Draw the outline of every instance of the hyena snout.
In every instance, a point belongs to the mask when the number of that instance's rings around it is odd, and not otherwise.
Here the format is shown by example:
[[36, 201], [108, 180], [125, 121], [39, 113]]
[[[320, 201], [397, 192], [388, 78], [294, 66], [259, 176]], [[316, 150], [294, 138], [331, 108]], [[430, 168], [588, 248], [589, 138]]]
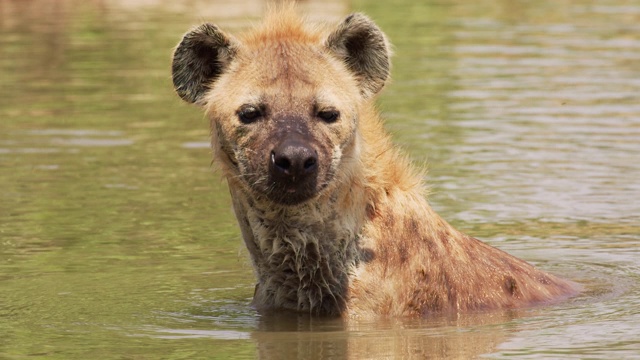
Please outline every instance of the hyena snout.
[[304, 139], [299, 136], [289, 136], [282, 141], [271, 151], [269, 167], [270, 174], [273, 181], [281, 186], [285, 186], [289, 192], [295, 192], [297, 187], [315, 178], [318, 172], [318, 152]]

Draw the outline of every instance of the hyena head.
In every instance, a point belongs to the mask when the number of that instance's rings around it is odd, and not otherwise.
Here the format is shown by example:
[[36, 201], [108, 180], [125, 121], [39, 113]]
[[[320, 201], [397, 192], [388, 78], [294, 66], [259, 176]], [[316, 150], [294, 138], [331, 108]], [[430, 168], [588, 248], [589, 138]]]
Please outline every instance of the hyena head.
[[215, 157], [232, 186], [238, 186], [253, 197], [284, 205], [300, 204], [315, 197], [340, 183], [340, 177], [350, 172], [350, 167], [357, 163], [359, 110], [362, 104], [381, 89], [389, 75], [389, 49], [385, 36], [371, 20], [360, 14], [351, 15], [335, 28], [328, 31], [307, 25], [289, 8], [269, 15], [263, 25], [238, 38], [228, 35], [212, 24], [204, 24], [187, 33], [175, 50], [172, 69], [175, 89], [183, 100], [202, 106], [210, 119]]

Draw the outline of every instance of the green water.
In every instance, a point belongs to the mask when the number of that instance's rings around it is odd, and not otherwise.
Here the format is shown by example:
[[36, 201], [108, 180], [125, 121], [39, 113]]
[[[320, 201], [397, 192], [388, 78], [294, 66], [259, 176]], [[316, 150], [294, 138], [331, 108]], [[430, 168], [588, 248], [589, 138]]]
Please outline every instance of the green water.
[[207, 123], [198, 109], [182, 103], [172, 90], [169, 65], [172, 48], [190, 27], [207, 19], [235, 31], [261, 15], [263, 2], [196, 1], [185, 4], [163, 1], [0, 0], [0, 358], [103, 359], [312, 359], [521, 357], [640, 358], [640, 55], [640, 4], [632, 1], [448, 2], [305, 2], [302, 7], [316, 17], [336, 20], [353, 10], [364, 11], [376, 20], [395, 45], [393, 79], [378, 102], [397, 143], [406, 149], [416, 162], [429, 162], [432, 206], [459, 228], [544, 269], [584, 283], [586, 290], [579, 298], [551, 307], [443, 318], [347, 324], [319, 319], [259, 316], [249, 305], [254, 283], [224, 182], [211, 166]]

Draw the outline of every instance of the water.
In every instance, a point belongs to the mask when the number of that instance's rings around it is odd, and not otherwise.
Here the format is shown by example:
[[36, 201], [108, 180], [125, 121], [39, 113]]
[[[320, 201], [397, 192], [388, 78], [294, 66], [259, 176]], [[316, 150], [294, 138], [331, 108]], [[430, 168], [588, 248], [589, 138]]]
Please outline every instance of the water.
[[353, 10], [364, 11], [376, 20], [395, 45], [393, 79], [379, 100], [390, 131], [416, 162], [428, 162], [432, 205], [458, 228], [547, 270], [583, 283], [586, 292], [574, 299], [551, 307], [422, 319], [349, 323], [301, 317], [264, 317], [249, 307], [254, 278], [234, 220], [226, 185], [210, 166], [207, 123], [198, 109], [182, 104], [172, 90], [169, 71], [170, 53], [184, 31], [207, 18], [233, 31], [260, 17], [265, 5], [261, 2], [88, 1], [0, 0], [0, 358], [104, 359], [247, 359], [511, 357], [640, 358], [640, 11], [640, 4], [632, 1], [514, 2], [353, 2], [305, 2], [303, 6], [314, 18], [336, 20]]

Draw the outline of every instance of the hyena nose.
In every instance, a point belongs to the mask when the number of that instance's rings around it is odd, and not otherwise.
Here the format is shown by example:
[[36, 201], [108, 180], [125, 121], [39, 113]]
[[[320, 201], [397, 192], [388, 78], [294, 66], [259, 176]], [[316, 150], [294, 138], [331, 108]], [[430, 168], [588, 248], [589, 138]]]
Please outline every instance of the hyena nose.
[[286, 139], [271, 151], [270, 168], [272, 173], [277, 179], [289, 181], [300, 181], [316, 173], [318, 169], [318, 159], [317, 152], [311, 147], [304, 142], [295, 138], [293, 139]]

